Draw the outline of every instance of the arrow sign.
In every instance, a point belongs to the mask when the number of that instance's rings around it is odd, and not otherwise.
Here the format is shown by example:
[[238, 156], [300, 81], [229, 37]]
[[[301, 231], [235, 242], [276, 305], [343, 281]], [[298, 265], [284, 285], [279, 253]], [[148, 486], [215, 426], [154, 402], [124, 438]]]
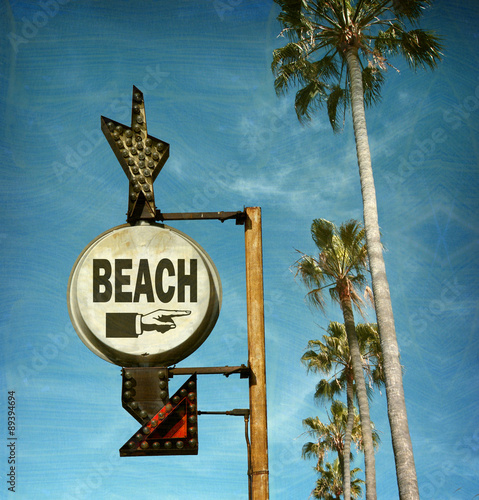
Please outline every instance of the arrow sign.
[[198, 449], [196, 379], [196, 373], [187, 380], [167, 403], [142, 427], [130, 438], [120, 450], [120, 456], [142, 456], [165, 455], [198, 455]]

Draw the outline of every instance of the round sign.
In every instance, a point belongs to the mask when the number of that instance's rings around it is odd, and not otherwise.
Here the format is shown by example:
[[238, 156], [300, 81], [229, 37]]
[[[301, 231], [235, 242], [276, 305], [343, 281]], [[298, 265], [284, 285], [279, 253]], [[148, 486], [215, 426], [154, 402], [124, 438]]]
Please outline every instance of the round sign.
[[78, 258], [71, 273], [68, 288], [68, 305], [72, 324], [81, 339], [89, 349], [105, 360], [124, 367], [143, 366], [169, 366], [187, 357], [203, 343], [216, 323], [221, 305], [221, 283], [217, 270], [209, 256], [195, 241], [176, 229], [159, 224], [140, 223], [134, 226], [127, 224], [110, 229], [91, 242]]

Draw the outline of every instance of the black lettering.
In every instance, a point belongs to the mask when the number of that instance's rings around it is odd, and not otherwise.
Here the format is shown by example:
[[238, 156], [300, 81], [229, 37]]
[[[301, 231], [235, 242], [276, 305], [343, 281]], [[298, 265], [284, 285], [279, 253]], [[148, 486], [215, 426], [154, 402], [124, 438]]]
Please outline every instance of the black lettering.
[[190, 302], [197, 302], [197, 259], [190, 259], [190, 274], [188, 275], [185, 274], [185, 259], [178, 259], [178, 302], [185, 302], [185, 287], [188, 286], [190, 287]]
[[123, 286], [130, 285], [130, 275], [124, 275], [123, 271], [127, 269], [132, 269], [132, 259], [115, 259], [115, 302], [132, 302], [132, 292], [127, 292], [122, 290]]
[[163, 273], [165, 270], [168, 272], [168, 276], [175, 276], [175, 272], [173, 264], [170, 259], [164, 259], [160, 260], [156, 269], [155, 278], [155, 282], [156, 292], [160, 301], [164, 303], [170, 302], [172, 299], [176, 288], [170, 285], [165, 293], [163, 286]]
[[[112, 285], [110, 281], [111, 273], [112, 272], [111, 263], [105, 259], [93, 259], [93, 302], [107, 302], [111, 299], [112, 293]], [[103, 287], [103, 291], [99, 291], [101, 287]]]
[[150, 302], [154, 302], [154, 297], [151, 278], [149, 267], [147, 259], [140, 259], [139, 263], [138, 272], [135, 289], [133, 301], [138, 303], [140, 295], [146, 295], [147, 301]]

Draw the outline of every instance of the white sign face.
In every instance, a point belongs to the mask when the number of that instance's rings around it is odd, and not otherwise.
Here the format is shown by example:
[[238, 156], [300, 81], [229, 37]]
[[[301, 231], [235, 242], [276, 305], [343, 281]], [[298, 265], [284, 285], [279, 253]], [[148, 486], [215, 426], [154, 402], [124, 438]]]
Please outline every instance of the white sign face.
[[127, 225], [116, 227], [102, 234], [86, 247], [73, 267], [68, 288], [68, 304], [72, 323], [82, 341], [96, 354], [106, 360], [124, 367], [133, 366], [170, 366], [185, 358], [200, 346], [210, 333], [218, 317], [221, 304], [221, 283], [215, 266], [204, 250], [189, 237], [177, 230], [163, 225], [146, 223], [133, 226]]

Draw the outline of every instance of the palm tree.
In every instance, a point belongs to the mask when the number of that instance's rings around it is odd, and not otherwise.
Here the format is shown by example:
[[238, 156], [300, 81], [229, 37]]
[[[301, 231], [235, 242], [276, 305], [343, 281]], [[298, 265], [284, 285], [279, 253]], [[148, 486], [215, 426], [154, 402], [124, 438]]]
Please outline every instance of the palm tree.
[[[315, 458], [317, 461], [315, 468], [316, 471], [322, 466], [328, 453], [332, 451], [337, 453], [341, 468], [344, 461], [344, 437], [348, 415], [347, 407], [340, 400], [333, 400], [331, 406], [331, 411], [328, 415], [329, 424], [323, 423], [319, 417], [309, 417], [303, 420], [303, 424], [307, 429], [307, 433], [315, 439], [314, 442], [308, 442], [303, 445], [302, 452], [302, 457], [305, 459]], [[360, 424], [360, 420], [356, 412], [354, 414], [354, 431], [352, 434], [355, 443], [358, 443], [361, 435]]]
[[340, 304], [342, 310], [352, 364], [360, 415], [364, 445], [366, 485], [366, 495], [369, 500], [376, 498], [375, 462], [368, 399], [360, 350], [356, 334], [353, 305], [361, 311], [362, 301], [358, 291], [366, 286], [365, 276], [367, 260], [367, 252], [364, 237], [364, 230], [357, 221], [352, 220], [342, 224], [339, 228], [329, 221], [322, 219], [315, 219], [311, 227], [312, 237], [319, 251], [318, 258], [303, 254], [296, 264], [298, 274], [309, 289], [307, 296], [312, 304], [323, 310], [325, 304], [323, 292], [328, 287], [332, 299]]
[[363, 211], [376, 312], [379, 326], [383, 354], [389, 417], [400, 498], [409, 500], [419, 498], [412, 446], [409, 432], [392, 306], [380, 239], [376, 197], [365, 116], [365, 107], [379, 100], [383, 75], [389, 64], [388, 56], [402, 55], [412, 68], [434, 68], [441, 57], [441, 44], [434, 32], [418, 29], [417, 24], [425, 9], [433, 0], [274, 0], [283, 8], [278, 18], [284, 28], [282, 32], [290, 38], [291, 42], [274, 51], [272, 67], [276, 77], [275, 86], [278, 95], [297, 83], [302, 88], [296, 93], [295, 108], [300, 121], [311, 119], [311, 113], [325, 104], [333, 130], [338, 131], [342, 121], [337, 119], [337, 111], [341, 109], [344, 117], [347, 106], [351, 105], [363, 202]]
[[[340, 468], [339, 458], [332, 463], [327, 462], [324, 467], [319, 467], [318, 472], [320, 476], [316, 481], [316, 485], [311, 494], [314, 498], [322, 500], [340, 500], [343, 493], [346, 499], [346, 490], [343, 491], [343, 481], [342, 472]], [[353, 499], [359, 498], [362, 493], [361, 485], [365, 482], [355, 476], [361, 469], [356, 468], [351, 471], [351, 495]]]
[[[345, 328], [343, 324], [336, 322], [330, 322], [327, 331], [327, 335], [323, 335], [323, 341], [317, 340], [308, 341], [308, 351], [300, 358], [310, 371], [330, 375], [330, 379], [321, 379], [316, 387], [315, 398], [319, 400], [331, 400], [346, 389], [348, 415], [344, 438], [344, 450], [343, 471], [344, 498], [348, 500], [351, 496], [350, 483], [351, 479], [350, 472], [350, 452], [355, 408], [353, 400], [354, 386], [354, 377], [352, 363]], [[363, 363], [363, 367], [367, 368], [370, 381], [377, 386], [384, 384], [379, 338], [376, 325], [370, 324], [359, 324], [355, 327]]]
[[[348, 411], [345, 405], [341, 401], [333, 400], [331, 407], [331, 411], [328, 415], [329, 424], [325, 424], [317, 417], [304, 419], [303, 424], [308, 430], [306, 432], [316, 440], [313, 442], [308, 442], [303, 445], [302, 454], [304, 459], [315, 458], [317, 461], [315, 469], [320, 475], [324, 470], [325, 459], [328, 453], [332, 451], [337, 453], [338, 457], [338, 471], [337, 475], [341, 476], [345, 456], [344, 441], [348, 416]], [[352, 435], [353, 442], [355, 442], [358, 449], [363, 449], [363, 440], [362, 429], [359, 416], [354, 411], [354, 421]], [[350, 474], [353, 479], [351, 483], [351, 496], [355, 497], [356, 486], [363, 481], [354, 482], [354, 476], [360, 469], [353, 469]], [[380, 440], [376, 431], [372, 431], [372, 435], [374, 446], [377, 446]], [[336, 484], [341, 483], [341, 493], [343, 493], [343, 480], [337, 480]]]
[[354, 391], [353, 387], [354, 377], [348, 343], [344, 326], [336, 322], [330, 322], [328, 329], [328, 335], [323, 335], [323, 341], [313, 340], [308, 342], [308, 350], [301, 358], [306, 365], [309, 371], [326, 374], [333, 372], [331, 379], [321, 379], [316, 387], [315, 398], [319, 400], [332, 399], [346, 389], [348, 415], [344, 438], [344, 460], [342, 464], [343, 468], [343, 480], [344, 498], [350, 500], [350, 458], [351, 438], [355, 410], [353, 398]]

